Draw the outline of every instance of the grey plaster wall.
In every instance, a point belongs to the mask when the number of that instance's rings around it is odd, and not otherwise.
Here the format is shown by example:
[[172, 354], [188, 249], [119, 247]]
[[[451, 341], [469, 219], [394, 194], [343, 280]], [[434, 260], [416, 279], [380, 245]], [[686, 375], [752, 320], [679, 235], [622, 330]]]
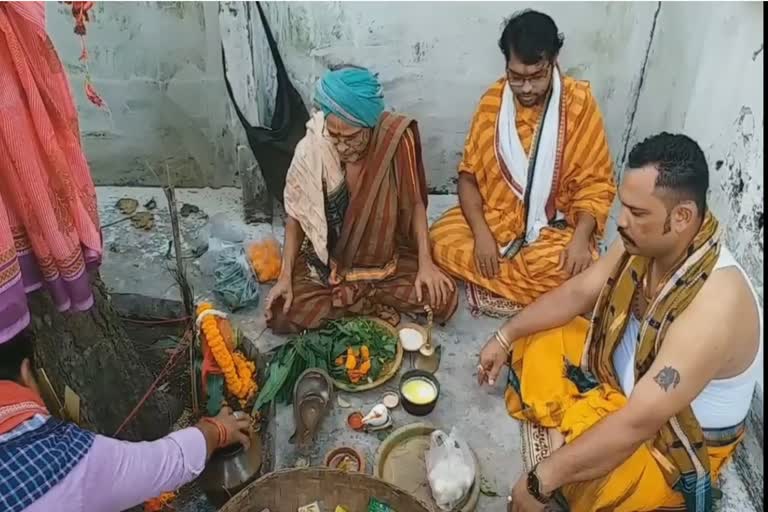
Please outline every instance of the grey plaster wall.
[[763, 2], [700, 2], [688, 3], [664, 2], [661, 6], [647, 64], [647, 68], [630, 128], [629, 145], [651, 134], [662, 130], [685, 133], [695, 139], [705, 151], [710, 167], [710, 206], [723, 224], [729, 247], [750, 276], [762, 301], [763, 293], [764, 230], [763, 147], [764, 114], [763, 87]]
[[[728, 242], [763, 297], [763, 229], [763, 4], [758, 2], [492, 2], [270, 2], [263, 5], [292, 80], [309, 104], [313, 83], [328, 65], [346, 62], [368, 66], [379, 72], [389, 107], [415, 115], [420, 121], [429, 184], [433, 192], [454, 192], [455, 171], [475, 104], [487, 85], [502, 74], [503, 62], [496, 43], [504, 18], [525, 6], [542, 10], [553, 16], [567, 38], [560, 62], [565, 72], [590, 81], [602, 109], [619, 177], [630, 146], [647, 135], [663, 130], [688, 132], [704, 147], [712, 168], [711, 206], [727, 227]], [[143, 163], [162, 170], [167, 163], [179, 186], [247, 185], [245, 205], [256, 201], [264, 191], [256, 166], [231, 109], [222, 80], [221, 47], [226, 51], [235, 94], [253, 125], [265, 124], [273, 112], [274, 70], [255, 4], [243, 2], [113, 2], [97, 3], [89, 30], [90, 72], [98, 88], [113, 109], [111, 119], [87, 103], [82, 92], [83, 67], [78, 61], [79, 47], [66, 6], [48, 3], [49, 31], [70, 73], [80, 110], [82, 135], [96, 181], [101, 184], [156, 184]]]
[[[271, 2], [263, 4], [292, 80], [309, 105], [313, 83], [329, 65], [347, 63], [367, 66], [379, 73], [388, 107], [414, 115], [420, 123], [429, 184], [433, 192], [454, 192], [456, 168], [474, 108], [484, 90], [503, 74], [504, 60], [496, 44], [504, 19], [524, 6], [539, 9], [552, 14], [567, 39], [560, 61], [565, 73], [591, 81], [604, 115], [612, 148], [622, 147], [633, 92], [638, 86], [656, 8], [656, 3], [506, 2], [412, 2], [404, 3], [370, 2]], [[269, 58], [258, 17], [250, 14], [252, 22], [243, 24], [253, 7], [243, 2], [226, 2], [228, 8], [221, 15], [221, 27], [240, 27], [236, 30], [223, 30], [225, 47], [235, 56], [244, 53], [241, 47], [250, 45], [253, 62], [262, 62], [260, 73], [269, 72]], [[229, 73], [232, 80], [241, 82], [236, 94], [244, 101], [248, 101], [247, 77]], [[249, 101], [270, 112], [269, 98], [255, 98]], [[251, 69], [251, 60], [240, 65], [231, 69]], [[249, 82], [264, 81], [266, 77], [254, 75]]]
[[[98, 184], [137, 185], [156, 185], [156, 179], [146, 168], [146, 163], [164, 174], [166, 165], [178, 186], [213, 186], [240, 185], [239, 174], [253, 170], [254, 162], [241, 130], [231, 111], [223, 81], [217, 4], [197, 2], [154, 2], [97, 2], [93, 8], [87, 39], [90, 56], [87, 70], [79, 60], [80, 42], [73, 32], [73, 23], [69, 8], [56, 1], [47, 4], [48, 31], [69, 73], [80, 116], [82, 137], [94, 178]], [[83, 81], [86, 71], [90, 72], [93, 82], [110, 107], [111, 118], [88, 103], [83, 92]]]

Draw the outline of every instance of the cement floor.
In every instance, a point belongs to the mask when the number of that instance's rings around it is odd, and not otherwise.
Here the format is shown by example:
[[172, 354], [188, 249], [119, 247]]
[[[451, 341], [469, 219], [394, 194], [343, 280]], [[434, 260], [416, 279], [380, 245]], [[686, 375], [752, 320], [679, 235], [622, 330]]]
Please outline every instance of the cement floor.
[[[427, 421], [447, 431], [456, 426], [476, 452], [484, 475], [491, 487], [504, 495], [504, 488], [521, 470], [518, 424], [508, 417], [504, 409], [501, 387], [491, 390], [478, 388], [474, 380], [478, 352], [497, 322], [486, 318], [473, 319], [468, 313], [463, 292], [457, 316], [445, 327], [435, 326], [434, 337], [443, 348], [441, 367], [437, 373], [441, 386], [441, 396], [435, 411], [425, 418], [411, 417], [400, 408], [394, 414], [395, 427], [418, 421]], [[167, 258], [170, 225], [163, 193], [154, 188], [99, 188], [102, 223], [107, 224], [123, 217], [113, 206], [122, 197], [134, 198], [142, 205], [155, 198], [155, 228], [146, 232], [135, 229], [128, 221], [104, 229], [106, 249], [102, 274], [113, 296], [141, 296], [162, 306], [164, 301], [178, 301], [179, 295], [167, 267], [174, 262]], [[208, 219], [220, 215], [252, 237], [272, 234], [282, 241], [282, 226], [278, 218], [273, 226], [245, 226], [239, 219], [239, 191], [231, 189], [215, 191], [178, 190], [179, 202], [193, 204], [203, 211], [181, 219], [184, 253], [192, 251], [208, 238]], [[332, 448], [344, 444], [354, 445], [366, 454], [368, 468], [373, 466], [375, 451], [380, 442], [377, 436], [352, 432], [346, 425], [346, 416], [353, 410], [369, 410], [385, 390], [395, 389], [399, 379], [395, 378], [380, 389], [360, 394], [342, 394], [353, 407], [347, 410], [336, 406], [323, 424], [310, 458], [311, 464], [321, 464], [324, 454]], [[272, 434], [274, 438], [274, 468], [294, 467], [298, 456], [289, 439], [293, 431], [292, 408], [282, 406], [277, 408]], [[260, 351], [267, 351], [285, 341], [264, 330], [263, 311], [260, 307], [245, 313], [234, 314], [234, 320], [256, 344]], [[187, 272], [197, 295], [206, 296], [212, 285], [212, 279], [205, 271], [205, 261], [190, 258]], [[437, 196], [431, 202], [429, 215], [432, 220], [456, 201], [454, 197]], [[504, 511], [504, 499], [482, 497], [478, 511]], [[410, 361], [407, 357], [402, 370], [408, 370]]]
[[[415, 422], [424, 421], [447, 432], [455, 427], [471, 446], [479, 459], [482, 475], [496, 492], [504, 497], [511, 480], [521, 474], [520, 443], [519, 426], [507, 414], [504, 407], [502, 387], [479, 389], [475, 380], [478, 353], [497, 322], [486, 318], [472, 319], [466, 307], [466, 303], [462, 303], [456, 316], [446, 327], [436, 327], [433, 331], [436, 342], [442, 346], [441, 366], [436, 374], [441, 386], [441, 393], [434, 412], [422, 418], [409, 415], [400, 406], [393, 413], [394, 428]], [[339, 393], [352, 406], [347, 409], [339, 407], [337, 403], [322, 425], [310, 454], [310, 464], [322, 465], [326, 452], [338, 446], [352, 446], [364, 453], [369, 471], [373, 468], [375, 455], [380, 443], [378, 435], [353, 432], [346, 424], [346, 418], [354, 410], [367, 412], [377, 403], [385, 391], [396, 391], [399, 379], [396, 377], [380, 388], [359, 394]], [[295, 447], [289, 440], [294, 431], [293, 407], [281, 406], [277, 410], [273, 428], [276, 468], [293, 467], [300, 456]], [[505, 499], [482, 496], [477, 511], [493, 512], [505, 510]], [[406, 356], [401, 373], [411, 368], [410, 361]]]
[[[522, 470], [519, 427], [505, 412], [501, 382], [496, 389], [479, 389], [474, 380], [478, 352], [497, 324], [496, 320], [470, 317], [463, 291], [457, 315], [444, 327], [435, 327], [435, 338], [443, 347], [442, 364], [437, 374], [443, 391], [434, 412], [423, 419], [447, 431], [456, 426], [477, 454], [484, 477], [501, 498], [481, 497], [477, 512], [500, 512], [505, 510], [505, 495], [509, 485], [518, 478]], [[114, 207], [119, 198], [134, 197], [142, 205], [154, 198], [157, 204], [154, 229], [146, 232], [134, 229], [128, 221], [104, 228], [105, 250], [102, 275], [115, 300], [127, 308], [139, 298], [145, 306], [152, 305], [158, 314], [179, 314], [179, 295], [168, 268], [174, 264], [167, 256], [171, 228], [162, 190], [151, 188], [99, 187], [98, 194], [102, 224], [106, 225], [123, 217]], [[223, 220], [243, 231], [247, 239], [271, 235], [282, 241], [283, 231], [279, 217], [270, 225], [244, 225], [241, 219], [240, 191], [235, 189], [177, 190], [178, 202], [196, 205], [201, 211], [181, 220], [184, 255], [207, 242], [211, 218]], [[365, 453], [368, 467], [372, 467], [376, 450], [380, 442], [377, 436], [351, 432], [344, 423], [351, 410], [369, 410], [385, 390], [395, 389], [398, 381], [396, 377], [382, 388], [367, 393], [342, 395], [353, 407], [345, 410], [336, 405], [324, 422], [310, 455], [311, 464], [321, 464], [325, 453], [332, 448], [341, 445], [353, 445]], [[271, 430], [274, 442], [274, 465], [275, 469], [295, 466], [299, 456], [289, 439], [295, 429], [291, 408], [278, 406]], [[263, 353], [286, 341], [266, 330], [261, 307], [233, 315], [234, 321]], [[730, 465], [723, 475], [722, 488], [725, 495], [721, 510], [753, 511], [743, 483]], [[198, 298], [208, 298], [214, 280], [206, 272], [207, 261], [205, 257], [187, 259], [189, 278]], [[456, 202], [455, 196], [431, 196], [428, 214], [431, 221]], [[399, 409], [394, 414], [395, 427], [421, 420]], [[268, 289], [262, 287], [262, 298]], [[408, 369], [407, 359], [403, 369]]]

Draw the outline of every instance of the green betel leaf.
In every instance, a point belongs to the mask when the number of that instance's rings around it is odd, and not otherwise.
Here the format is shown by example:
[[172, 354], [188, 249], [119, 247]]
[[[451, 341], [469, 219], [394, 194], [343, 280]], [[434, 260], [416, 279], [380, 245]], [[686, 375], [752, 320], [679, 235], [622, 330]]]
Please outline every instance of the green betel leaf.
[[219, 414], [224, 397], [224, 375], [210, 374], [207, 377], [207, 385], [206, 390], [207, 394], [206, 407], [206, 412], [208, 416], [213, 417]]

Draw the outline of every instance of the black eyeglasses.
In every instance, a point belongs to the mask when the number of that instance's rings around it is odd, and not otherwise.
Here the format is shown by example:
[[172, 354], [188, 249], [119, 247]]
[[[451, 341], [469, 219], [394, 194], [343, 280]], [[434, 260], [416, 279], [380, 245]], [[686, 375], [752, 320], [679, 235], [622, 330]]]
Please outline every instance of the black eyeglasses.
[[523, 76], [517, 75], [507, 68], [506, 73], [507, 79], [510, 87], [522, 87], [527, 81], [532, 85], [542, 85], [549, 80], [550, 73], [554, 65], [550, 64], [543, 69], [531, 75]]

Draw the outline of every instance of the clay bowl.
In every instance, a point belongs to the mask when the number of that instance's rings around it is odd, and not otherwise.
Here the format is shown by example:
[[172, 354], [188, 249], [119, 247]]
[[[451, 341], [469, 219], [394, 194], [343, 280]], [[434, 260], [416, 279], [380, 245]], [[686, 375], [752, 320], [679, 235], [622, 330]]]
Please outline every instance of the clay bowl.
[[340, 466], [347, 458], [351, 459], [351, 465], [354, 467], [345, 471], [352, 472], [365, 473], [365, 459], [360, 452], [353, 448], [344, 446], [333, 449], [326, 454], [324, 464], [331, 469], [343, 470]]
[[261, 435], [251, 429], [250, 438], [250, 447], [246, 450], [239, 444], [217, 450], [212, 455], [204, 470], [196, 481], [208, 498], [217, 507], [221, 507], [232, 497], [254, 480], [259, 477], [263, 459]]
[[[415, 369], [407, 372], [402, 376], [399, 387], [402, 406], [409, 414], [416, 416], [424, 416], [430, 414], [435, 408], [440, 392], [440, 386], [438, 381], [433, 374], [422, 370]], [[435, 395], [433, 400], [427, 403], [415, 403], [409, 400], [403, 392], [404, 385], [408, 382], [415, 379], [424, 380], [432, 384], [435, 389]]]
[[352, 430], [357, 431], [364, 431], [364, 424], [361, 422], [364, 416], [360, 411], [355, 411], [348, 416], [347, 420], [347, 424]]

